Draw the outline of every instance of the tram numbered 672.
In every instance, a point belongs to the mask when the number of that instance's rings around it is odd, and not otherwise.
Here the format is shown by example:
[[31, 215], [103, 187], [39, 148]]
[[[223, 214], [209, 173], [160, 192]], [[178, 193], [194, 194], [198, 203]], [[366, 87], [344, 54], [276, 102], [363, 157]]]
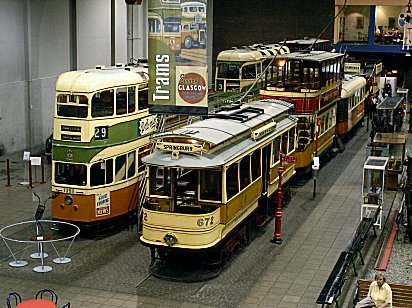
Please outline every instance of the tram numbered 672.
[[[247, 226], [260, 224], [273, 213], [274, 205], [267, 201], [278, 189], [279, 150], [288, 155], [293, 155], [295, 151], [297, 119], [287, 114], [293, 105], [279, 100], [264, 100], [230, 107], [208, 118], [175, 130], [153, 136], [156, 146], [153, 153], [142, 159], [148, 167], [148, 178], [147, 201], [143, 207], [141, 243], [151, 248], [153, 256], [157, 255], [162, 257], [174, 252], [192, 252], [201, 253], [216, 252], [222, 255], [230, 255], [240, 245], [246, 244], [248, 240]], [[283, 183], [287, 183], [295, 173], [294, 162], [284, 163]]]

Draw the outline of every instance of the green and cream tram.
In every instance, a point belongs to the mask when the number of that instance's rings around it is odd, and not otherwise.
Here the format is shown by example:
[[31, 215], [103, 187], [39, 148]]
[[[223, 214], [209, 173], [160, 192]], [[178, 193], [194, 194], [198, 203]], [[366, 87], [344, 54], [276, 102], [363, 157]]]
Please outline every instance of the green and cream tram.
[[[232, 239], [235, 233], [244, 239], [247, 223], [258, 224], [275, 212], [267, 200], [278, 191], [278, 173], [280, 148], [285, 155], [294, 155], [296, 140], [296, 119], [288, 114], [293, 105], [277, 100], [267, 100], [247, 103], [221, 111], [206, 119], [169, 132], [161, 133], [153, 137], [156, 143], [155, 151], [142, 160], [148, 167], [148, 180], [147, 199], [143, 211], [143, 229], [140, 241], [151, 249], [154, 256], [156, 251], [161, 256], [174, 251], [205, 252], [217, 249]], [[284, 164], [283, 182], [285, 183], [295, 174], [294, 162], [288, 162]]]
[[59, 76], [56, 83], [56, 102], [54, 120], [52, 169], [52, 219], [75, 223], [84, 231], [96, 232], [100, 234], [114, 230], [124, 225], [136, 210], [139, 185], [145, 166], [141, 162], [142, 157], [150, 152], [150, 142], [149, 137], [156, 129], [157, 116], [150, 116], [148, 110], [148, 80], [147, 67], [127, 67], [120, 65], [116, 67], [107, 67], [101, 66], [94, 69], [66, 72]]

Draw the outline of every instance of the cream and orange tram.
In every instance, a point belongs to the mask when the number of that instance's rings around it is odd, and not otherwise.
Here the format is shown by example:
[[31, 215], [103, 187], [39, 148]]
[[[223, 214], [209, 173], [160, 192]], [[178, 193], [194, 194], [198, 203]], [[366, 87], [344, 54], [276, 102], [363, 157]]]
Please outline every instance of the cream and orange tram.
[[[223, 258], [248, 241], [248, 229], [274, 213], [274, 205], [267, 200], [277, 192], [278, 184], [279, 151], [291, 156], [295, 153], [297, 119], [287, 114], [293, 105], [279, 100], [264, 100], [230, 107], [203, 120], [172, 131], [158, 134], [154, 136], [156, 147], [153, 153], [145, 157], [143, 161], [148, 167], [148, 179], [147, 200], [143, 210], [143, 228], [140, 240], [143, 244], [150, 247], [154, 258], [167, 256], [177, 252], [187, 252], [199, 253], [218, 252]], [[284, 163], [283, 183], [285, 183], [295, 174], [294, 163]]]

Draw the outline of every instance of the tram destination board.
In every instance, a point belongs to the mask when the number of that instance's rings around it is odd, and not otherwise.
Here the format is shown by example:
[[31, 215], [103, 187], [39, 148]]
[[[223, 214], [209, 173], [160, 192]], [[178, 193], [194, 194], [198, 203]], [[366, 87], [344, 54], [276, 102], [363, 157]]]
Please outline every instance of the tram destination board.
[[292, 162], [290, 163], [296, 162], [296, 156], [289, 156], [285, 155], [284, 157], [283, 155], [283, 162]]

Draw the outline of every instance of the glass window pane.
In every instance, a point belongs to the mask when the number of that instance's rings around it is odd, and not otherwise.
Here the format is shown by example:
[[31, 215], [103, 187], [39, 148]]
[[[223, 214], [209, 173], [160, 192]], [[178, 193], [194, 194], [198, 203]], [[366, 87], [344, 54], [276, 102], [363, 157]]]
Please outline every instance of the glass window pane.
[[207, 200], [220, 201], [222, 197], [221, 193], [222, 187], [222, 183], [221, 171], [204, 170], [200, 170], [200, 199]]
[[128, 166], [127, 178], [130, 178], [134, 176], [135, 174], [136, 169], [135, 156], [135, 152], [133, 151], [128, 154], [127, 164]]
[[131, 113], [135, 111], [136, 104], [135, 99], [136, 101], [135, 88], [136, 87], [128, 87], [128, 113]]
[[106, 162], [106, 184], [109, 184], [113, 182], [113, 159], [107, 159]]
[[114, 114], [114, 91], [112, 90], [105, 90], [107, 91], [98, 92], [93, 95], [92, 100], [92, 118], [111, 116]]
[[248, 186], [251, 182], [250, 171], [250, 156], [248, 155], [241, 160], [240, 165], [240, 188], [241, 190]]
[[139, 89], [138, 94], [138, 110], [142, 110], [148, 108], [148, 89]]
[[96, 162], [98, 163], [94, 163], [91, 167], [90, 178], [90, 184], [91, 186], [95, 186], [104, 185], [105, 183], [105, 163], [103, 162]]
[[262, 150], [258, 149], [254, 151], [252, 155], [251, 165], [252, 173], [252, 181], [255, 181], [261, 174], [261, 151]]
[[125, 154], [117, 157], [115, 161], [115, 179], [116, 183], [118, 181], [125, 180], [126, 178], [126, 156]]
[[226, 174], [226, 186], [227, 199], [229, 200], [239, 192], [238, 173], [238, 164], [234, 163], [227, 169]]
[[55, 182], [59, 184], [66, 184], [78, 186], [86, 186], [87, 182], [87, 166], [83, 164], [75, 164], [59, 163], [55, 163]]
[[279, 161], [280, 145], [280, 136], [276, 137], [272, 144], [272, 165], [273, 165]]
[[127, 112], [127, 88], [118, 88], [116, 91], [116, 114], [119, 115], [126, 114]]

